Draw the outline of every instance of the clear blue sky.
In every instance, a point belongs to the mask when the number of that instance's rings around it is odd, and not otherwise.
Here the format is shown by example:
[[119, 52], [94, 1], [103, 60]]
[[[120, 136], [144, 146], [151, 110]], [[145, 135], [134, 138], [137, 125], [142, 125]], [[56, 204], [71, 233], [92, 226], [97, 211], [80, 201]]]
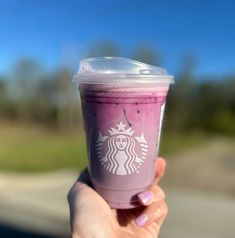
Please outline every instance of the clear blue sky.
[[219, 75], [235, 73], [235, 1], [231, 0], [178, 0], [157, 0], [153, 1], [125, 0], [75, 1], [71, 0], [40, 0], [36, 1], [30, 0], [0, 0], [0, 72], [7, 72], [15, 61], [22, 57], [32, 57], [38, 59], [46, 68], [53, 69], [68, 60], [67, 64], [74, 68], [78, 64], [78, 60], [84, 55], [90, 45], [98, 41], [107, 40], [113, 41], [119, 45], [123, 55], [128, 57], [134, 51], [135, 47], [143, 43], [149, 44], [158, 50], [163, 57], [163, 65], [172, 75], [178, 71], [182, 62], [183, 55], [187, 53], [194, 54], [198, 62], [197, 74], [202, 75]]

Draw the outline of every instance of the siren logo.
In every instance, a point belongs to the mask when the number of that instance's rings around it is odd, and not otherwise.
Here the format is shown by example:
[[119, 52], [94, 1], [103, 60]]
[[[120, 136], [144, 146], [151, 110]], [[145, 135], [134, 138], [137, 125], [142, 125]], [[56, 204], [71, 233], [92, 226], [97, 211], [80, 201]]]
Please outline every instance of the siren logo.
[[[115, 126], [118, 128], [110, 128], [108, 131], [109, 135], [103, 135], [100, 131], [96, 144], [96, 149], [98, 157], [103, 167], [110, 172], [117, 175], [128, 175], [132, 173], [139, 173], [139, 169], [144, 162], [146, 158], [147, 154], [148, 144], [144, 137], [143, 132], [140, 136], [133, 137], [134, 131], [132, 128], [125, 129], [126, 125], [121, 122]], [[137, 153], [137, 149], [138, 145], [141, 152]]]

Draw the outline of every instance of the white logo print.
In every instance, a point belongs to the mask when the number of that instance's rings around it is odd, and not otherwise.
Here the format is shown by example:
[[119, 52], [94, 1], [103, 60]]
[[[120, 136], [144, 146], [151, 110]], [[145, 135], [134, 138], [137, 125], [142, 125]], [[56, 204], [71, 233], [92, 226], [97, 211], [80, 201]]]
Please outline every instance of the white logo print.
[[[144, 137], [143, 132], [140, 137], [133, 137], [134, 131], [132, 128], [125, 129], [126, 125], [121, 122], [116, 125], [117, 129], [113, 128], [108, 130], [110, 136], [103, 136], [100, 131], [96, 144], [96, 149], [98, 157], [103, 167], [110, 172], [117, 175], [127, 175], [135, 172], [139, 174], [139, 168], [143, 163], [146, 157], [147, 153], [148, 144]], [[140, 146], [141, 151], [140, 156], [136, 154], [136, 144]]]

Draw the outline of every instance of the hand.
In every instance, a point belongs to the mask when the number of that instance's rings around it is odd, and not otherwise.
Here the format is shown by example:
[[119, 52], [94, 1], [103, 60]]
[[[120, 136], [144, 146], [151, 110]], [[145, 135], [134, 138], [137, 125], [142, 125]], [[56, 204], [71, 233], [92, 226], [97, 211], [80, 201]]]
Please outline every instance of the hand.
[[154, 238], [158, 237], [159, 232], [168, 210], [165, 201], [165, 196], [163, 191], [157, 184], [160, 178], [164, 175], [166, 163], [164, 159], [158, 157], [156, 164], [156, 174], [155, 179], [151, 187], [137, 196], [142, 206], [137, 208], [125, 210], [111, 209], [103, 198], [90, 187], [90, 183], [88, 171], [86, 170], [82, 172], [77, 182], [72, 187], [68, 194], [68, 199], [70, 210], [70, 218], [72, 234], [72, 238], [150, 238]]

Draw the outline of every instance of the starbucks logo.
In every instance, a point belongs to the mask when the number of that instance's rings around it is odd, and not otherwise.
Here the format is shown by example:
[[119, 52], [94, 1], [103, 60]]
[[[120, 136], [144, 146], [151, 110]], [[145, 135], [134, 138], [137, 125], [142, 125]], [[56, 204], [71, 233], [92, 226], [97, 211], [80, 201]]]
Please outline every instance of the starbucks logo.
[[[121, 122], [116, 125], [116, 129], [111, 127], [108, 131], [108, 135], [102, 135], [101, 131], [96, 142], [96, 150], [98, 158], [101, 164], [105, 169], [111, 173], [118, 175], [123, 175], [121, 176], [128, 175], [134, 173], [139, 173], [139, 169], [144, 162], [146, 158], [148, 150], [148, 144], [144, 137], [144, 133], [141, 134], [141, 136], [133, 136], [135, 131], [130, 128], [125, 129], [127, 126]], [[138, 155], [136, 148], [138, 145], [141, 149]]]

